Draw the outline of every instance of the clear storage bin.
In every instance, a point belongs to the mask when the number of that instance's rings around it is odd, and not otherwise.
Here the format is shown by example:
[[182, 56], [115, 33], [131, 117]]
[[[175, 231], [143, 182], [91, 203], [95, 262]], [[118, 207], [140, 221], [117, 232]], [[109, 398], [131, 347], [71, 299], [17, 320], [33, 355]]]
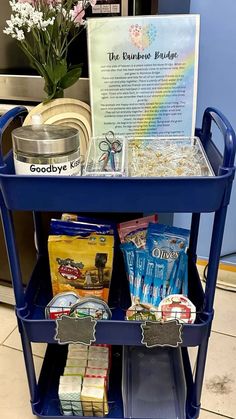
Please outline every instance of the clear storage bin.
[[108, 132], [104, 137], [93, 137], [90, 142], [87, 156], [83, 173], [84, 176], [97, 176], [120, 177], [126, 175], [126, 140], [122, 137], [116, 137], [112, 132]]
[[168, 419], [185, 419], [186, 387], [183, 368], [181, 349], [177, 348], [156, 348], [150, 349], [134, 346], [136, 347], [124, 347], [123, 360], [122, 393], [123, 397], [124, 417], [129, 418], [145, 418]]
[[186, 176], [190, 177], [195, 176], [214, 176], [214, 174], [203, 147], [198, 137], [171, 137], [167, 138], [161, 137], [155, 137], [151, 138], [140, 138], [129, 140], [127, 145], [128, 151], [128, 175], [131, 177], [177, 177]]

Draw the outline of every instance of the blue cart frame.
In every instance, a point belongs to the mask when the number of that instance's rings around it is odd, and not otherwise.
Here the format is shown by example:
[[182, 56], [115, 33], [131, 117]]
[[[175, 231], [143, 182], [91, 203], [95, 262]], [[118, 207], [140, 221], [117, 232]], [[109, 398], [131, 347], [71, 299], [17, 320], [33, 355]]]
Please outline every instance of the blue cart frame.
[[[190, 297], [196, 306], [198, 312], [197, 321], [192, 325], [183, 325], [183, 333], [182, 354], [187, 388], [186, 419], [194, 419], [199, 416], [201, 395], [208, 344], [214, 312], [213, 307], [218, 268], [226, 216], [235, 172], [234, 162], [236, 147], [235, 133], [227, 119], [215, 108], [207, 108], [204, 114], [201, 129], [196, 129], [196, 134], [200, 139], [215, 173], [214, 177], [144, 178], [96, 178], [33, 176], [14, 175], [14, 169], [12, 151], [5, 156], [0, 151], [0, 207], [16, 303], [16, 312], [22, 343], [31, 399], [33, 413], [40, 417], [49, 418], [57, 418], [62, 415], [58, 409], [57, 391], [59, 372], [51, 366], [66, 356], [65, 348], [55, 343], [55, 321], [45, 319], [43, 309], [51, 297], [50, 285], [44, 282], [45, 277], [50, 278], [48, 264], [46, 247], [42, 236], [41, 219], [41, 212], [54, 211], [101, 213], [108, 212], [139, 212], [146, 213], [155, 211], [159, 213], [172, 212], [187, 212], [192, 214], [189, 256]], [[26, 290], [23, 285], [12, 217], [12, 211], [32, 211], [35, 226], [38, 254], [36, 266]], [[112, 320], [98, 322], [96, 333], [96, 342], [117, 345], [141, 345], [141, 334], [140, 321], [126, 322], [121, 309], [113, 309]], [[209, 260], [205, 293], [203, 291], [196, 267], [196, 251], [201, 213], [214, 213]], [[37, 382], [32, 353], [31, 342], [47, 342], [48, 346], [39, 380]], [[14, 119], [22, 123], [28, 112], [25, 107], [16, 107], [0, 118], [0, 141], [5, 130]], [[222, 155], [212, 140], [212, 121], [219, 129], [225, 144]], [[121, 393], [114, 390], [113, 395], [116, 399], [117, 404], [107, 416], [114, 418], [123, 417]], [[198, 351], [195, 375], [193, 377], [188, 355], [188, 346], [198, 346]], [[120, 368], [116, 367], [111, 378], [115, 381], [120, 372]]]

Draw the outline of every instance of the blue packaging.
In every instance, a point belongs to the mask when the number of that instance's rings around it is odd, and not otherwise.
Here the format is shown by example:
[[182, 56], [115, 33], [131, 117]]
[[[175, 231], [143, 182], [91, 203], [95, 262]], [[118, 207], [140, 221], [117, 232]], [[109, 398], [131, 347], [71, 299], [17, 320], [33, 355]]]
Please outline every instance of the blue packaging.
[[111, 225], [107, 224], [102, 224], [90, 223], [79, 221], [67, 221], [52, 219], [50, 225], [50, 235], [61, 235], [74, 236], [83, 235], [85, 236], [94, 233], [108, 235], [114, 235], [114, 231]]
[[186, 269], [186, 265], [185, 252], [182, 252], [179, 257], [179, 261], [178, 268], [176, 275], [174, 287], [172, 291], [172, 294], [178, 294], [182, 292], [182, 287], [184, 279], [184, 277]]
[[174, 261], [172, 269], [170, 275], [167, 285], [166, 291], [166, 295], [169, 295], [174, 293], [173, 291], [175, 287], [177, 280], [178, 275], [179, 277], [180, 262], [181, 258], [181, 254], [179, 254], [179, 258]]
[[188, 294], [188, 256], [185, 252], [184, 254], [184, 258], [185, 260], [184, 264], [185, 266], [183, 279], [182, 288], [182, 294], [186, 296], [187, 298]]
[[166, 292], [167, 270], [167, 260], [163, 259], [155, 259], [154, 271], [153, 280], [152, 297], [151, 304], [155, 306], [158, 306], [161, 301], [164, 297]]
[[142, 293], [140, 299], [141, 302], [151, 304], [152, 300], [152, 292], [154, 276], [155, 260], [155, 259], [149, 256], [147, 258], [146, 272], [145, 273], [144, 281], [142, 289]]
[[183, 292], [183, 285], [186, 293], [188, 290], [188, 282], [187, 284], [188, 278], [188, 257], [187, 255], [183, 250], [180, 254], [176, 265], [177, 267], [173, 276], [174, 277], [171, 277], [168, 291], [168, 295], [173, 294], [182, 294]]
[[135, 263], [135, 270], [134, 289], [134, 297], [138, 297], [142, 298], [142, 290], [144, 282], [144, 278], [146, 269], [147, 259], [147, 251], [145, 250], [139, 250], [135, 249], [135, 256], [136, 254]]
[[[160, 259], [164, 259], [168, 261], [167, 272], [167, 283], [170, 279], [172, 273], [173, 276], [173, 269], [177, 269], [174, 265], [178, 259], [181, 252], [186, 250], [189, 240], [189, 230], [175, 227], [166, 226], [162, 224], [158, 224], [150, 223], [148, 227], [147, 240], [147, 246], [150, 256]], [[168, 282], [166, 286], [169, 286]]]
[[82, 216], [79, 214], [63, 213], [61, 217], [61, 221], [65, 221], [80, 222], [92, 225], [98, 225], [105, 226], [115, 231], [116, 229], [116, 224], [114, 221], [95, 218], [92, 217]]
[[134, 288], [135, 268], [135, 261], [136, 257], [135, 252], [135, 247], [133, 243], [122, 243], [120, 246], [124, 256], [125, 265], [125, 269], [127, 273], [128, 277], [130, 292], [131, 298], [133, 301], [134, 292]]

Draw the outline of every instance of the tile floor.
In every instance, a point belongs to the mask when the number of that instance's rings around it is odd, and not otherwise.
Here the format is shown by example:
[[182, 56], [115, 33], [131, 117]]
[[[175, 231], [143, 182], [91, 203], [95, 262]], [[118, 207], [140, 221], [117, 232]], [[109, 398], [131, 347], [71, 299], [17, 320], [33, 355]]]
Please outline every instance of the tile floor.
[[[217, 289], [216, 294], [215, 307], [216, 311], [211, 334], [202, 397], [202, 407], [200, 419], [211, 419], [236, 418], [236, 324], [235, 319], [236, 293]], [[33, 416], [30, 409], [29, 396], [23, 357], [20, 340], [16, 324], [16, 320], [13, 308], [0, 303], [0, 415], [1, 419], [32, 419], [36, 416]], [[33, 351], [35, 358], [36, 369], [39, 373], [45, 349], [45, 344], [33, 344]], [[191, 356], [193, 359], [194, 353], [192, 350]]]

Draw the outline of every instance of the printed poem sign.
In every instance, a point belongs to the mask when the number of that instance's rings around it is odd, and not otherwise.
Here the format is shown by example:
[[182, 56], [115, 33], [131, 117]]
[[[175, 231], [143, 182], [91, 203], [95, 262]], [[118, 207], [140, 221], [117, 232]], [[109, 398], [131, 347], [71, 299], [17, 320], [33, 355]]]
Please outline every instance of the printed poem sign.
[[125, 134], [133, 137], [140, 136], [144, 137], [161, 136], [188, 136], [194, 134], [196, 105], [198, 55], [199, 35], [199, 15], [174, 15], [162, 16], [152, 16], [100, 18], [92, 18], [88, 20], [88, 39], [90, 90], [92, 113], [93, 135], [103, 135], [110, 130], [120, 135]]

